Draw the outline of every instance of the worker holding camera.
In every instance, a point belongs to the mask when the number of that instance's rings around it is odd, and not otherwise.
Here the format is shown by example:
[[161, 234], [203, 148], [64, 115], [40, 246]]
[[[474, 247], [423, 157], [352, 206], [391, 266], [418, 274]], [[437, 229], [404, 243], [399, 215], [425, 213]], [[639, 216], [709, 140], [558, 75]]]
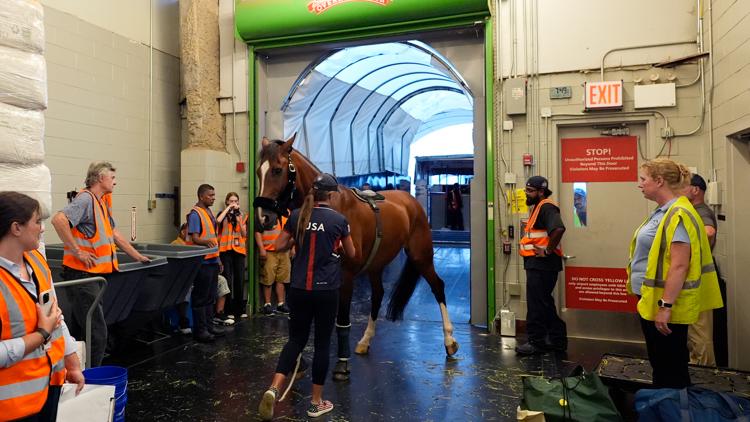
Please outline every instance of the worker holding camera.
[[217, 217], [220, 258], [223, 265], [223, 274], [227, 281], [230, 290], [228, 294], [230, 299], [226, 305], [224, 296], [218, 298], [215, 320], [227, 325], [233, 324], [235, 315], [239, 317], [247, 317], [246, 308], [247, 304], [245, 284], [245, 270], [247, 234], [247, 214], [243, 214], [240, 208], [238, 193], [229, 191], [225, 199], [225, 208]]

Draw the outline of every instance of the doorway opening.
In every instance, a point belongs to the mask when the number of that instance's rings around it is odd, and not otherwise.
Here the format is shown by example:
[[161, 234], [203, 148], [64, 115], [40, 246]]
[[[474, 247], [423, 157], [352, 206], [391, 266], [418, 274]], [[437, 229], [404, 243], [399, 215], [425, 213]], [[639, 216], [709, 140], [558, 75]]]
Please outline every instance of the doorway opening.
[[[323, 171], [335, 174], [341, 184], [362, 189], [379, 190], [397, 189], [407, 191], [419, 198], [431, 223], [435, 240], [435, 263], [437, 271], [445, 281], [449, 309], [455, 322], [469, 322], [471, 313], [470, 236], [470, 185], [474, 172], [474, 97], [467, 82], [443, 55], [423, 41], [407, 40], [324, 51], [299, 74], [280, 107], [284, 139], [297, 133], [296, 147]], [[434, 306], [434, 298], [426, 283], [420, 283], [405, 314], [405, 319], [441, 321], [439, 307]], [[355, 298], [352, 304], [352, 317], [369, 313], [369, 284], [357, 281], [355, 285]], [[384, 272], [384, 282], [387, 297], [404, 263], [403, 254]], [[428, 165], [436, 162], [455, 163], [455, 167]], [[458, 203], [449, 201], [450, 197], [457, 198]], [[424, 300], [425, 306], [414, 305]], [[462, 235], [452, 234], [450, 228]]]

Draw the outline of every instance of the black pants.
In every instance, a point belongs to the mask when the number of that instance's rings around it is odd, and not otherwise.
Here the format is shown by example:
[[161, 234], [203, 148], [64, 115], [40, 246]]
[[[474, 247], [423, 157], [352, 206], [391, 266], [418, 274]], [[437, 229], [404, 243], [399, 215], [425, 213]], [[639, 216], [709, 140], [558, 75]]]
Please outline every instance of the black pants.
[[666, 336], [662, 334], [657, 330], [654, 322], [640, 318], [641, 326], [645, 337], [648, 355], [652, 368], [654, 388], [684, 388], [691, 385], [688, 369], [689, 357], [689, 351], [687, 347], [687, 335], [689, 325], [681, 324], [667, 324], [672, 333]]
[[193, 313], [193, 334], [199, 334], [206, 331], [213, 315], [213, 309], [217, 296], [217, 288], [219, 267], [218, 264], [205, 264], [204, 262], [201, 266], [194, 282], [191, 297]]
[[320, 386], [324, 384], [329, 364], [331, 336], [335, 322], [338, 302], [338, 290], [307, 291], [302, 289], [290, 288], [287, 295], [287, 303], [290, 309], [289, 332], [289, 339], [282, 350], [275, 372], [287, 375], [294, 369], [297, 357], [303, 350], [309, 338], [311, 324], [314, 320], [314, 355], [312, 365], [312, 383]]
[[48, 389], [48, 395], [45, 403], [39, 413], [15, 420], [18, 422], [56, 422], [58, 410], [58, 405], [62, 387], [60, 386], [50, 386]]
[[223, 274], [227, 280], [230, 290], [230, 298], [225, 306], [225, 314], [234, 314], [238, 317], [242, 314], [246, 313], [247, 301], [247, 296], [245, 279], [246, 271], [245, 266], [247, 257], [232, 250], [221, 253], [220, 257], [223, 265]]
[[[65, 320], [71, 335], [78, 340], [85, 341], [86, 325], [86, 315], [101, 290], [101, 283], [87, 283], [87, 284], [72, 286], [64, 288], [70, 303], [70, 309], [63, 309]], [[107, 344], [108, 331], [101, 302], [92, 315], [91, 344], [85, 345], [91, 349], [91, 367], [100, 366], [104, 357]], [[99, 276], [106, 276], [106, 274], [92, 274], [63, 266], [62, 278], [66, 281]]]
[[544, 347], [547, 339], [553, 347], [565, 349], [567, 345], [567, 331], [565, 322], [558, 315], [552, 294], [556, 284], [558, 276], [558, 271], [547, 271], [531, 269], [526, 269], [527, 283], [527, 330], [529, 342], [535, 346]]

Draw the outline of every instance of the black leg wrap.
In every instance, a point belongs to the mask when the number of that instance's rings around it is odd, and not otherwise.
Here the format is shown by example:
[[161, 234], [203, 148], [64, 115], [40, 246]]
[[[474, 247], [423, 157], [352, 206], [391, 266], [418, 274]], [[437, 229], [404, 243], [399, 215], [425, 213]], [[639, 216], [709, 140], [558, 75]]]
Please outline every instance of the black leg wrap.
[[337, 333], [338, 353], [338, 359], [348, 359], [351, 355], [349, 340], [350, 336], [351, 325], [343, 327], [337, 325], [336, 328]]

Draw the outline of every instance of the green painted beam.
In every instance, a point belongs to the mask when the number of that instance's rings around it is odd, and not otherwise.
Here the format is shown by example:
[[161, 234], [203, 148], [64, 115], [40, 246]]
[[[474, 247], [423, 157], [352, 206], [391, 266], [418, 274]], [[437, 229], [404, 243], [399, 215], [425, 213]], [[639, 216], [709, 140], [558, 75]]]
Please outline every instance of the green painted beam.
[[487, 317], [488, 329], [492, 330], [492, 324], [494, 320], [496, 310], [495, 287], [495, 251], [494, 192], [495, 188], [494, 161], [494, 59], [493, 51], [494, 33], [491, 19], [487, 19], [485, 26], [485, 108], [486, 142], [486, 190], [487, 212], [487, 225], [486, 229], [487, 243], [486, 247], [487, 267]]
[[301, 39], [313, 35], [338, 33], [340, 38], [347, 38], [344, 33], [385, 27], [408, 26], [412, 23], [422, 21], [450, 20], [467, 15], [475, 15], [479, 21], [489, 15], [487, 0], [377, 0], [363, 1], [341, 0], [334, 2], [325, 2], [313, 0], [236, 0], [235, 9], [235, 19], [237, 31], [245, 42], [255, 44], [284, 37]]
[[248, 48], [248, 96], [249, 100], [248, 115], [248, 151], [249, 155], [248, 168], [248, 208], [248, 250], [247, 261], [248, 283], [248, 301], [251, 313], [255, 313], [258, 308], [257, 297], [258, 291], [257, 268], [257, 260], [255, 252], [256, 247], [254, 235], [255, 231], [255, 209], [251, 206], [256, 195], [256, 184], [255, 169], [257, 165], [257, 114], [258, 104], [257, 85], [256, 56], [254, 47], [251, 44]]

